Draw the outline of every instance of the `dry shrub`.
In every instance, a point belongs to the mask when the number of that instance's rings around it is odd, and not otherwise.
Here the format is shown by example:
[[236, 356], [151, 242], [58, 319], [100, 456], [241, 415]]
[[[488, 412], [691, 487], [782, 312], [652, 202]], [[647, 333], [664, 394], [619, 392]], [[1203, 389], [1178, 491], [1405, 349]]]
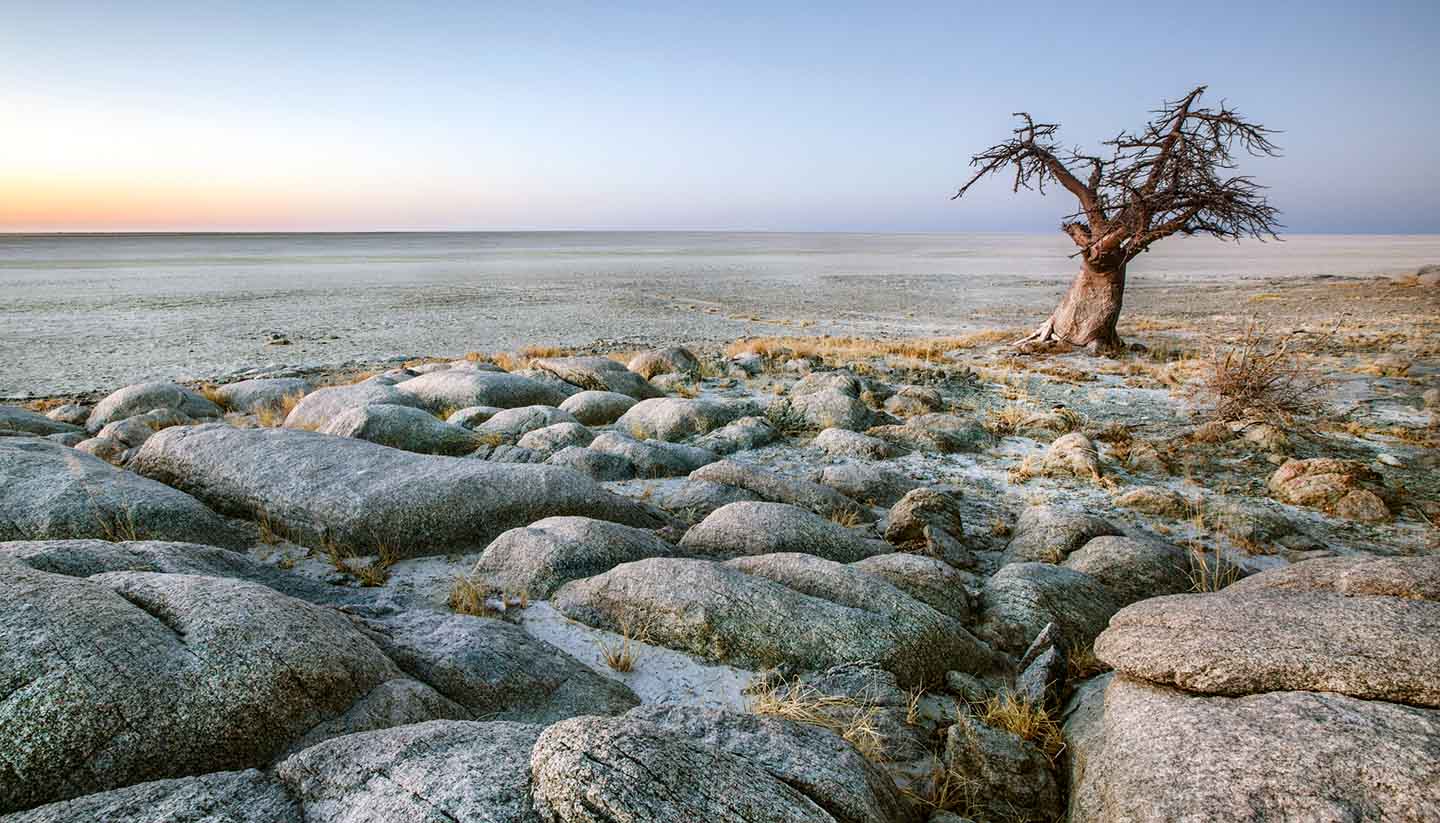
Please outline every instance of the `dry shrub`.
[[829, 515], [829, 519], [833, 522], [847, 528], [853, 528], [862, 524], [862, 517], [861, 512], [856, 508], [852, 507], [834, 508]]
[[1007, 731], [1037, 745], [1053, 763], [1065, 746], [1059, 725], [1044, 706], [1035, 704], [1012, 692], [1007, 691], [990, 697], [978, 707], [978, 719], [987, 725]]
[[531, 345], [522, 347], [517, 352], [520, 357], [526, 359], [551, 358], [569, 356], [574, 351], [563, 347], [551, 346]]
[[476, 616], [485, 616], [490, 614], [492, 610], [485, 603], [485, 592], [466, 576], [462, 574], [456, 576], [452, 584], [447, 600], [448, 607], [457, 614]]
[[270, 428], [280, 427], [305, 395], [298, 391], [284, 395], [278, 405], [263, 405], [256, 411], [255, 415], [260, 426]]
[[201, 395], [218, 407], [223, 410], [229, 410], [228, 405], [220, 391], [219, 387], [213, 384], [206, 383], [199, 386], [198, 390]]
[[884, 762], [883, 738], [880, 733], [877, 720], [880, 710], [874, 705], [847, 696], [826, 694], [811, 686], [801, 683], [798, 679], [793, 682], [771, 681], [752, 688], [749, 698], [749, 709], [753, 714], [774, 716], [829, 729], [848, 741], [864, 756], [873, 762]]
[[605, 662], [611, 669], [622, 673], [632, 671], [639, 656], [638, 644], [644, 642], [648, 632], [648, 626], [642, 624], [631, 617], [625, 616], [619, 621], [619, 641], [596, 641]]
[[1190, 578], [1193, 592], [1200, 593], [1218, 592], [1240, 578], [1240, 568], [1224, 558], [1218, 546], [1210, 553], [1199, 547], [1193, 547], [1190, 552]]
[[987, 411], [983, 427], [998, 438], [1016, 434], [1030, 417], [1032, 412], [1024, 406], [1019, 404], [1010, 404], [1000, 408]]
[[1294, 337], [1285, 337], [1276, 342], [1262, 326], [1251, 322], [1235, 344], [1223, 350], [1217, 349], [1212, 353], [1202, 387], [1214, 404], [1213, 416], [1220, 420], [1235, 420], [1258, 416], [1283, 419], [1293, 414], [1312, 414], [1322, 410], [1319, 394], [1329, 382], [1302, 359]]

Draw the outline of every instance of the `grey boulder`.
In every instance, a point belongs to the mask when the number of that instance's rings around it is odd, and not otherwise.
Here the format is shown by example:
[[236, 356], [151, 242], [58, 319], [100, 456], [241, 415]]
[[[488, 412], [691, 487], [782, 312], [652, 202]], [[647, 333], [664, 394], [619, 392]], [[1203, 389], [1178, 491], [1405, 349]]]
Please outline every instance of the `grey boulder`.
[[608, 425], [615, 422], [639, 401], [634, 398], [618, 392], [589, 390], [579, 392], [567, 398], [558, 407], [572, 415], [584, 425]]
[[45, 415], [14, 406], [0, 405], [0, 432], [26, 434], [41, 436], [79, 432], [84, 430], [83, 427], [64, 422], [60, 422]]
[[833, 488], [851, 498], [869, 505], [892, 505], [920, 484], [895, 471], [858, 462], [847, 462], [823, 468], [819, 479], [822, 484]]
[[94, 821], [106, 823], [257, 823], [299, 823], [303, 820], [301, 809], [272, 777], [253, 768], [243, 771], [221, 772], [142, 783], [53, 803], [2, 817], [5, 823], [74, 823], [78, 821]]
[[548, 457], [565, 448], [588, 446], [594, 440], [594, 434], [583, 425], [577, 422], [561, 422], [527, 432], [518, 440], [517, 445]]
[[615, 422], [618, 429], [636, 438], [673, 442], [708, 433], [743, 417], [755, 414], [758, 409], [752, 401], [733, 401], [675, 398], [667, 397], [643, 400], [632, 407]]
[[976, 633], [996, 647], [1017, 654], [1025, 650], [1036, 636], [1050, 623], [1055, 623], [1058, 641], [1068, 651], [1077, 651], [1089, 646], [1106, 627], [1112, 615], [1123, 606], [1119, 597], [1094, 578], [1075, 570], [1044, 563], [1015, 563], [1004, 566], [988, 580], [982, 593], [982, 621]]
[[281, 409], [290, 398], [301, 398], [314, 390], [313, 384], [302, 378], [263, 378], [239, 381], [218, 386], [215, 391], [226, 410], [244, 413], [255, 413], [264, 409]]
[[1049, 505], [1036, 505], [1023, 510], [1014, 527], [1013, 536], [1003, 556], [1004, 563], [1035, 562], [1061, 563], [1068, 555], [1095, 537], [1121, 535], [1120, 530], [1100, 517]]
[[544, 358], [532, 361], [532, 368], [548, 372], [566, 382], [587, 390], [612, 391], [630, 396], [640, 400], [662, 397], [663, 393], [640, 375], [627, 369], [625, 365], [608, 357], [594, 356], [576, 357]]
[[779, 439], [780, 433], [768, 422], [763, 418], [750, 416], [738, 419], [697, 439], [694, 445], [724, 455], [760, 448]]
[[318, 429], [321, 433], [342, 437], [355, 438], [378, 444], [421, 454], [460, 456], [473, 452], [481, 445], [474, 433], [459, 426], [440, 421], [429, 412], [418, 408], [389, 404], [374, 404], [345, 410]]
[[826, 517], [839, 516], [852, 517], [859, 521], [871, 521], [875, 516], [855, 501], [832, 488], [804, 479], [787, 477], [760, 467], [728, 459], [711, 463], [692, 472], [689, 478], [745, 489], [768, 501], [794, 505]]
[[318, 430], [345, 412], [374, 404], [409, 406], [418, 408], [424, 406], [419, 399], [388, 384], [374, 383], [362, 383], [351, 385], [317, 389], [303, 398], [286, 416], [283, 426], [290, 429]]
[[893, 550], [882, 541], [864, 538], [846, 527], [794, 506], [767, 502], [735, 502], [718, 508], [686, 532], [679, 545], [681, 552], [688, 555], [726, 559], [743, 556], [769, 554], [779, 552], [802, 552], [841, 562], [851, 562]]
[[100, 401], [91, 411], [86, 424], [87, 430], [94, 434], [108, 423], [130, 417], [155, 409], [172, 409], [193, 418], [219, 418], [223, 412], [218, 406], [195, 391], [172, 383], [154, 382], [132, 385], [118, 390]]
[[1189, 592], [1192, 587], [1189, 556], [1177, 547], [1159, 540], [1109, 536], [1093, 538], [1067, 557], [1063, 565], [1091, 576], [1115, 593], [1123, 603], [1128, 604], [1154, 597]]
[[568, 395], [553, 387], [519, 375], [501, 372], [450, 369], [419, 376], [398, 384], [396, 389], [418, 399], [419, 403], [431, 409], [489, 406], [508, 408], [536, 405], [558, 406]]
[[638, 440], [620, 432], [608, 431], [596, 436], [589, 446], [591, 450], [624, 458], [634, 467], [635, 476], [643, 478], [659, 478], [687, 475], [719, 458], [714, 453], [694, 446], [650, 440]]
[[641, 352], [632, 357], [627, 364], [627, 368], [648, 380], [663, 374], [678, 374], [696, 378], [701, 374], [701, 363], [692, 352], [682, 347], [669, 347], [661, 349], [652, 350]]
[[884, 460], [899, 456], [905, 453], [905, 449], [880, 438], [844, 429], [831, 427], [823, 430], [812, 440], [812, 445], [832, 457]]
[[551, 517], [503, 533], [486, 548], [476, 563], [471, 576], [492, 588], [513, 592], [524, 592], [532, 599], [546, 599], [557, 588], [567, 582], [602, 573], [622, 563], [673, 554], [675, 548], [650, 531], [584, 517]]
[[476, 433], [484, 435], [495, 435], [515, 439], [533, 431], [559, 423], [579, 423], [572, 415], [556, 407], [547, 405], [530, 405], [514, 408], [510, 408], [498, 413], [473, 428]]
[[617, 481], [634, 479], [637, 473], [636, 468], [630, 460], [622, 455], [610, 454], [579, 446], [570, 446], [561, 449], [550, 455], [545, 462], [549, 465], [564, 467], [577, 471], [596, 481]]

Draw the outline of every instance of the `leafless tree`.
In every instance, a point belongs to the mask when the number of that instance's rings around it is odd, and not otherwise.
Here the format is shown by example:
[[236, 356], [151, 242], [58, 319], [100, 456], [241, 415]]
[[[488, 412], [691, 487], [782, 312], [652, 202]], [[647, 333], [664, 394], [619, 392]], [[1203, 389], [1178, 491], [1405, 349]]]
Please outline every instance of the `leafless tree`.
[[1167, 236], [1207, 234], [1224, 239], [1276, 237], [1278, 211], [1267, 203], [1263, 188], [1246, 175], [1233, 174], [1237, 147], [1254, 156], [1278, 156], [1278, 149], [1268, 138], [1275, 132], [1248, 120], [1222, 102], [1217, 110], [1196, 105], [1206, 88], [1199, 86], [1177, 101], [1163, 103], [1140, 133], [1123, 132], [1107, 142], [1109, 158], [1059, 148], [1055, 140], [1058, 124], [1036, 122], [1029, 113], [1016, 113], [1021, 122], [1011, 138], [974, 156], [970, 165], [977, 170], [951, 199], [959, 199], [984, 177], [1014, 169], [1013, 191], [1032, 188], [1044, 193], [1047, 185], [1058, 184], [1076, 198], [1080, 209], [1067, 216], [1060, 228], [1075, 242], [1082, 267], [1064, 298], [1047, 320], [1021, 343], [1061, 342], [1108, 352], [1123, 347], [1115, 326], [1122, 307], [1127, 263]]

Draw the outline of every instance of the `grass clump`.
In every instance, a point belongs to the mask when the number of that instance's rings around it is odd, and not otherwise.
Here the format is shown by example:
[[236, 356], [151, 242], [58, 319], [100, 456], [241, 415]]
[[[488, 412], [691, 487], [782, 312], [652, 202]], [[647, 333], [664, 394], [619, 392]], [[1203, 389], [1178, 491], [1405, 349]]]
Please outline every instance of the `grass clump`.
[[638, 644], [644, 642], [644, 638], [648, 633], [647, 628], [628, 617], [621, 619], [619, 627], [619, 641], [597, 641], [602, 658], [608, 667], [615, 671], [624, 673], [633, 671], [639, 656]]
[[464, 574], [460, 574], [453, 580], [447, 600], [447, 605], [454, 613], [475, 616], [488, 616], [494, 612], [486, 604], [486, 592], [478, 586]]
[[255, 413], [258, 424], [262, 427], [272, 428], [280, 427], [303, 398], [305, 393], [296, 391], [285, 395], [281, 398], [279, 403], [274, 405], [268, 404], [261, 406]]
[[1238, 566], [1224, 558], [1218, 547], [1209, 553], [1201, 547], [1193, 547], [1190, 552], [1191, 567], [1190, 578], [1193, 592], [1200, 593], [1218, 592], [1240, 578], [1240, 570]]
[[878, 763], [884, 761], [884, 743], [878, 724], [879, 709], [867, 702], [861, 702], [847, 696], [828, 695], [811, 686], [801, 683], [798, 679], [793, 682], [772, 681], [753, 688], [749, 700], [749, 709], [754, 714], [778, 717], [830, 729], [852, 744], [867, 759]]
[[1213, 416], [1220, 420], [1237, 420], [1258, 416], [1284, 419], [1294, 414], [1312, 414], [1322, 410], [1319, 394], [1329, 382], [1301, 358], [1293, 344], [1295, 338], [1287, 336], [1278, 341], [1262, 327], [1251, 323], [1235, 344], [1223, 350], [1216, 349], [1212, 354], [1204, 374], [1203, 389], [1214, 404]]
[[1060, 726], [1045, 707], [1034, 703], [1011, 692], [1007, 691], [988, 697], [984, 703], [978, 706], [977, 718], [987, 725], [1007, 731], [1037, 745], [1053, 763], [1065, 746]]

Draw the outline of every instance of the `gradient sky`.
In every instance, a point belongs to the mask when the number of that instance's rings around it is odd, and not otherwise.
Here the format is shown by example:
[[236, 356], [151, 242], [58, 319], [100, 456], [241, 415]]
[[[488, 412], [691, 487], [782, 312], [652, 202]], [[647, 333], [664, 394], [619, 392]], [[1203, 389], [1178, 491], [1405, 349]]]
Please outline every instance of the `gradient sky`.
[[1149, 108], [1202, 82], [1256, 119], [1280, 130], [1284, 158], [1250, 164], [1294, 232], [1440, 232], [1440, 2], [970, 3], [505, 3], [84, 3], [0, 0], [0, 230], [324, 230], [564, 228], [938, 231], [1051, 230], [1072, 206], [1063, 196], [1012, 195], [1000, 180], [956, 204], [948, 200], [972, 153], [1006, 136], [1017, 108], [1062, 124], [1065, 141], [1088, 145], [1141, 122]]

